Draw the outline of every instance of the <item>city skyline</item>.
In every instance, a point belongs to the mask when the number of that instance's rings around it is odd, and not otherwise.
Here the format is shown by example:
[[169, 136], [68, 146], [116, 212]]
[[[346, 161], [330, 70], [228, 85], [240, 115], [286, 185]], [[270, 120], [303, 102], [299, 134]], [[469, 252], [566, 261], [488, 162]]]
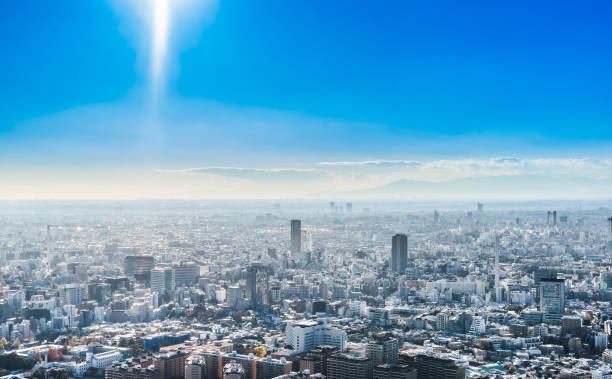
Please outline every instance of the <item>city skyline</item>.
[[0, 377], [42, 379], [427, 379], [612, 378], [612, 30], [610, 1], [491, 2], [464, 0], [367, 2], [363, 1], [77, 0], [0, 1], [0, 360]]

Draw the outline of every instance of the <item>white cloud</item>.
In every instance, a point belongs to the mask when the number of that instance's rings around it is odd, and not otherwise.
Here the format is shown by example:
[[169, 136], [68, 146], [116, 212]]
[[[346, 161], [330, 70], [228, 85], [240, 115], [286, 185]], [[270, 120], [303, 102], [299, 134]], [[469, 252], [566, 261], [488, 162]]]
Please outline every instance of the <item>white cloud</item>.
[[[232, 166], [202, 167], [168, 170], [157, 170], [161, 174], [177, 174], [184, 177], [197, 176], [211, 178], [220, 177], [243, 182], [242, 187], [272, 196], [273, 194], [297, 197], [303, 196], [308, 197], [323, 193], [330, 194], [362, 190], [382, 186], [402, 180], [408, 180], [415, 183], [432, 184], [461, 179], [484, 179], [486, 184], [489, 177], [494, 182], [506, 182], [511, 178], [517, 183], [531, 183], [530, 176], [542, 182], [549, 180], [559, 183], [582, 183], [584, 179], [591, 179], [585, 183], [600, 179], [612, 179], [612, 162], [607, 159], [585, 158], [543, 158], [494, 157], [485, 159], [452, 159], [425, 161], [405, 160], [375, 160], [324, 162], [315, 163], [310, 166], [294, 167], [236, 167]], [[517, 195], [529, 197], [529, 193], [522, 193], [518, 186]], [[563, 196], [564, 186], [559, 191], [559, 196]], [[214, 187], [214, 179], [208, 182]], [[588, 189], [583, 195], [589, 197]], [[479, 190], [486, 192], [486, 187]]]
[[319, 162], [318, 165], [329, 166], [407, 166], [414, 167], [422, 165], [422, 162], [411, 160], [369, 160], [367, 161], [349, 161], [327, 162]]
[[434, 181], [444, 181], [462, 178], [498, 176], [537, 175], [568, 175], [577, 177], [604, 178], [612, 176], [612, 162], [607, 159], [585, 158], [545, 158], [525, 159], [518, 157], [494, 157], [487, 159], [451, 159], [427, 161], [401, 160], [374, 160], [354, 161], [320, 162], [319, 165], [342, 172], [393, 176], [404, 179]]
[[316, 179], [321, 176], [327, 176], [327, 172], [313, 168], [261, 168], [239, 167], [222, 167], [204, 167], [181, 169], [172, 170], [166, 169], [160, 169], [159, 172], [183, 174], [207, 174], [235, 178], [257, 180], [294, 180], [299, 179], [306, 180], [311, 180]]

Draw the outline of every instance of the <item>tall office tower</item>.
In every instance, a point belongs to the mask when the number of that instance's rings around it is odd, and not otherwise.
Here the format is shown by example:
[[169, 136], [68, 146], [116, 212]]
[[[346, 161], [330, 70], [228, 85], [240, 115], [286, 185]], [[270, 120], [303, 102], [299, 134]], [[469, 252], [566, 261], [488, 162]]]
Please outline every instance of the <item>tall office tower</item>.
[[557, 224], [557, 212], [556, 210], [552, 212], [553, 218], [553, 226], [556, 226]]
[[438, 224], [439, 222], [439, 212], [436, 210], [434, 210], [434, 212], [433, 219], [435, 224]]
[[348, 354], [338, 353], [328, 358], [327, 377], [329, 379], [354, 379], [359, 378], [368, 379], [372, 379], [372, 363], [369, 359]]
[[399, 344], [397, 339], [385, 333], [380, 333], [373, 336], [368, 342], [366, 349], [366, 357], [371, 360], [374, 367], [384, 364], [393, 364], [397, 362], [399, 350]]
[[478, 212], [482, 212], [484, 210], [484, 206], [483, 203], [477, 203], [477, 210]]
[[163, 268], [155, 268], [151, 270], [150, 275], [150, 284], [151, 292], [156, 292], [159, 294], [165, 294], [170, 292], [175, 289], [175, 274], [174, 269], [169, 267]]
[[550, 211], [549, 210], [546, 214], [546, 225], [550, 226], [552, 224], [551, 219], [552, 221], [552, 212]]
[[51, 255], [50, 240], [50, 225], [47, 225], [46, 232], [46, 255], [45, 259], [48, 266], [50, 264], [52, 259]]
[[197, 283], [200, 273], [200, 266], [193, 262], [182, 262], [173, 266], [175, 274], [175, 281], [177, 286], [189, 285]]
[[392, 253], [391, 268], [393, 272], [400, 273], [404, 273], [407, 267], [407, 236], [404, 234], [397, 234], [392, 237]]
[[292, 255], [297, 254], [301, 252], [301, 247], [302, 243], [301, 239], [302, 235], [301, 228], [301, 220], [293, 219], [295, 220], [291, 220], [291, 242], [290, 251]]
[[185, 379], [207, 379], [207, 373], [205, 360], [203, 356], [193, 355], [186, 361], [185, 368]]
[[269, 304], [268, 288], [269, 284], [268, 282], [270, 271], [270, 267], [261, 263], [254, 263], [247, 267], [247, 278], [246, 283], [247, 297], [250, 302], [252, 307], [256, 307]]
[[500, 239], [499, 235], [496, 235], [495, 242], [495, 291], [496, 297], [495, 301], [500, 302], [502, 298], [502, 289], [500, 285], [499, 263], [500, 245]]
[[612, 217], [609, 217], [608, 220], [609, 225], [610, 229], [610, 233], [612, 237]]
[[59, 289], [59, 295], [60, 302], [63, 306], [67, 304], [79, 306], [86, 295], [87, 287], [84, 285], [82, 285], [75, 283], [63, 285]]
[[350, 202], [346, 204], [346, 209], [348, 213], [351, 213], [352, 211], [352, 206], [353, 208], [352, 202], [351, 204]]
[[88, 283], [88, 300], [93, 300], [97, 301], [101, 305], [105, 305], [109, 303], [112, 295], [112, 289], [110, 283]]
[[469, 222], [472, 222], [473, 220], [473, 214], [471, 211], [467, 213], [467, 218]]
[[543, 279], [540, 280], [540, 310], [545, 313], [550, 313], [563, 314], [565, 310], [564, 281], [563, 279]]
[[557, 277], [557, 273], [556, 271], [551, 269], [541, 268], [542, 269], [537, 269], [533, 274], [534, 284], [536, 291], [536, 301], [539, 301], [540, 297], [541, 290], [540, 285], [542, 279], [556, 279]]
[[133, 256], [126, 256], [124, 260], [124, 270], [125, 274], [129, 276], [133, 276], [137, 281], [150, 281], [150, 272], [154, 267], [154, 257], [149, 255], [135, 255]]

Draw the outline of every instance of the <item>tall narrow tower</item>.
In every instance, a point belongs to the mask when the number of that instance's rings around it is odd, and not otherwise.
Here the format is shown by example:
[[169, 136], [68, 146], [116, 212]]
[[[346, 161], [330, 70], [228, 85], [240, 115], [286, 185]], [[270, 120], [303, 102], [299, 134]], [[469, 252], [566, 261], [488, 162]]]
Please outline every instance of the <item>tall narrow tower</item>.
[[51, 250], [50, 243], [51, 245], [50, 236], [50, 226], [51, 225], [47, 224], [46, 233], [46, 249], [45, 260], [48, 268], [50, 266], [51, 262]]
[[298, 254], [301, 252], [302, 244], [301, 220], [295, 219], [291, 221], [291, 240], [290, 251], [292, 255]]
[[404, 234], [397, 234], [392, 237], [391, 271], [402, 274], [404, 273], [407, 267], [407, 236]]
[[612, 217], [609, 217], [607, 220], [609, 224], [611, 237], [612, 237]]
[[496, 302], [501, 302], [502, 292], [499, 281], [499, 265], [500, 243], [500, 239], [499, 235], [496, 235], [495, 244], [495, 286]]

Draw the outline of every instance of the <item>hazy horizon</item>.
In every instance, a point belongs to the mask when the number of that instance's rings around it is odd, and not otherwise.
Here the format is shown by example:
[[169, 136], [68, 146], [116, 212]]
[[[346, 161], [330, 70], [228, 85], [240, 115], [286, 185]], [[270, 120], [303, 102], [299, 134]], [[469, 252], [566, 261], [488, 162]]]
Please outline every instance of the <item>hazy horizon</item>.
[[608, 199], [612, 181], [612, 78], [611, 27], [604, 15], [610, 12], [610, 3], [597, 2], [582, 6], [571, 2], [520, 4], [440, 2], [436, 4], [393, 2], [382, 8], [355, 2], [242, 4], [209, 0], [171, 0], [86, 2], [73, 0], [59, 2], [42, 1], [35, 8], [11, 1], [0, 4], [5, 18], [0, 28], [3, 48], [0, 72], [4, 84], [0, 90], [0, 199], [349, 199], [459, 200]]

